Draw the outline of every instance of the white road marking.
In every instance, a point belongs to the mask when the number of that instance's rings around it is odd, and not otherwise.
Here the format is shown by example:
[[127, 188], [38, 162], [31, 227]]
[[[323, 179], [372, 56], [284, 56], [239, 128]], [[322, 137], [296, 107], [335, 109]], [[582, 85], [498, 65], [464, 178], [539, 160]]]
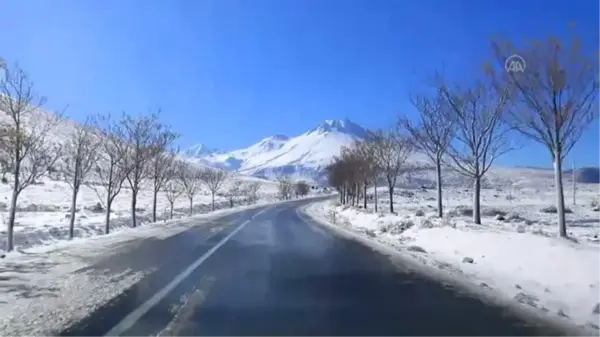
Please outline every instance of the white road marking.
[[107, 336], [119, 336], [131, 328], [138, 320], [163, 299], [176, 287], [192, 273], [197, 268], [203, 263], [222, 246], [235, 235], [258, 216], [270, 209], [269, 207], [257, 213], [248, 220], [244, 222], [219, 242], [180, 273], [169, 283], [145, 302], [129, 314], [104, 335]]

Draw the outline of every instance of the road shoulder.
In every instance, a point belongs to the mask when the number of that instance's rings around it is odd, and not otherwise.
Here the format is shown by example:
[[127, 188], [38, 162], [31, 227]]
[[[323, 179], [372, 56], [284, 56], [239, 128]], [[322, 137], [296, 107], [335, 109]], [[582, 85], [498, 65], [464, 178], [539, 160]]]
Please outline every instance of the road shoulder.
[[188, 218], [156, 223], [120, 231], [106, 235], [72, 240], [51, 245], [34, 247], [8, 254], [0, 262], [0, 330], [5, 335], [55, 335], [66, 327], [82, 319], [144, 278], [156, 269], [152, 264], [139, 268], [124, 266], [118, 270], [98, 269], [103, 261], [126, 256], [150, 242], [163, 242], [181, 233], [206, 226], [222, 218], [266, 207], [271, 204], [259, 204], [253, 206], [200, 215]]
[[301, 208], [298, 213], [308, 222], [318, 225], [343, 238], [356, 241], [371, 248], [376, 251], [389, 257], [391, 261], [401, 268], [407, 268], [443, 283], [454, 287], [466, 293], [476, 296], [485, 301], [512, 309], [523, 317], [533, 322], [541, 322], [547, 325], [554, 326], [570, 335], [598, 335], [598, 330], [573, 324], [570, 320], [553, 315], [549, 315], [538, 309], [533, 308], [518, 302], [502, 293], [483, 284], [478, 284], [467, 278], [459, 270], [455, 270], [442, 261], [432, 264], [430, 257], [425, 258], [422, 252], [416, 252], [399, 245], [391, 245], [371, 237], [365, 233], [354, 230], [346, 224], [332, 224], [331, 215], [325, 211], [323, 205], [331, 201], [312, 203]]

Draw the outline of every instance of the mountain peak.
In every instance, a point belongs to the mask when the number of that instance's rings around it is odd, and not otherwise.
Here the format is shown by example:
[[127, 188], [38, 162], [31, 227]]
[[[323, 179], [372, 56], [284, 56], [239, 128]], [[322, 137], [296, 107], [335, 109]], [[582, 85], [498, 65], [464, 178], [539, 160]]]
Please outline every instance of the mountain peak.
[[289, 139], [289, 137], [279, 134], [272, 136], [263, 139], [259, 142], [256, 145], [264, 151], [268, 151], [281, 148]]
[[341, 120], [326, 120], [315, 128], [309, 131], [309, 134], [312, 133], [322, 134], [332, 132], [337, 132], [347, 134], [361, 138], [365, 138], [366, 134], [366, 130], [362, 127], [346, 118]]
[[218, 150], [209, 148], [206, 145], [202, 144], [197, 144], [190, 147], [186, 150], [184, 152], [185, 155], [189, 157], [200, 157], [212, 154], [218, 152]]
[[279, 134], [275, 134], [277, 135], [274, 135], [265, 139], [266, 140], [284, 141], [290, 140], [289, 139], [289, 137], [284, 135]]

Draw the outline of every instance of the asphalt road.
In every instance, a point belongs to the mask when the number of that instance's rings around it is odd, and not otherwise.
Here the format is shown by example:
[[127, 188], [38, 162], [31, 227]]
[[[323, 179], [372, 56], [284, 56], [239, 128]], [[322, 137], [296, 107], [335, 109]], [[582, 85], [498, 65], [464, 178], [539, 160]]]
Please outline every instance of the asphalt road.
[[61, 335], [284, 335], [559, 335], [564, 333], [551, 327], [528, 323], [507, 309], [491, 305], [394, 264], [388, 258], [357, 242], [339, 237], [298, 215], [298, 208], [307, 201], [299, 201], [230, 215], [164, 240], [149, 240], [132, 251], [106, 260], [93, 267], [104, 271], [155, 266], [159, 269], [80, 322], [63, 331]]

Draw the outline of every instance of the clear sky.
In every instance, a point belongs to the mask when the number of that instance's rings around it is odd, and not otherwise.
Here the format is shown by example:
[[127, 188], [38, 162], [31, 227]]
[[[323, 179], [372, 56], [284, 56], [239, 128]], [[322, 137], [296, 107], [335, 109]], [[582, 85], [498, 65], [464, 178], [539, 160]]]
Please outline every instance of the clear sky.
[[[591, 48], [598, 49], [598, 0], [504, 0], [211, 0], [1, 0], [0, 55], [9, 62], [18, 60], [34, 79], [40, 92], [49, 97], [48, 108], [59, 108], [69, 104], [68, 115], [77, 120], [98, 112], [116, 112], [147, 113], [160, 107], [165, 120], [182, 134], [181, 147], [201, 142], [211, 147], [230, 149], [247, 146], [264, 137], [275, 134], [298, 135], [326, 119], [348, 118], [366, 127], [386, 127], [400, 114], [415, 114], [407, 103], [408, 92], [422, 85], [424, 79], [441, 67], [450, 75], [468, 78], [489, 54], [490, 36], [500, 35], [517, 40], [563, 35], [570, 21], [575, 22], [582, 38]], [[574, 152], [578, 165], [599, 165], [599, 125], [596, 121]], [[522, 151], [505, 156], [500, 164], [546, 166], [551, 165], [548, 151], [538, 146], [527, 146]]]

